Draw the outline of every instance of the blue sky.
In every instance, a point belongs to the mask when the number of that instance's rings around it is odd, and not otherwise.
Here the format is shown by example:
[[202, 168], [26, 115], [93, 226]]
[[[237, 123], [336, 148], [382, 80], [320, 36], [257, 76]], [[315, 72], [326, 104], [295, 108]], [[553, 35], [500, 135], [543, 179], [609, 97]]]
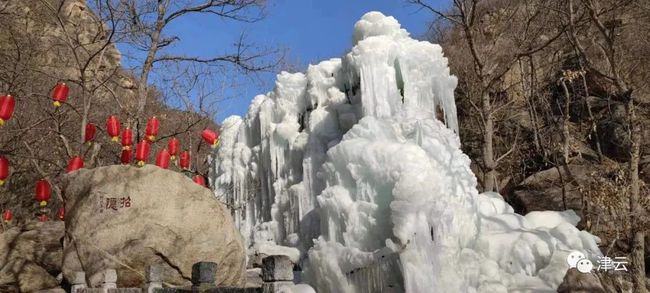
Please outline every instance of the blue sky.
[[[173, 53], [180, 53], [188, 55], [210, 56], [233, 49], [232, 45], [242, 32], [246, 33], [248, 42], [263, 46], [288, 48], [287, 60], [303, 69], [309, 64], [314, 64], [322, 60], [340, 56], [351, 47], [352, 30], [355, 22], [366, 12], [377, 11], [393, 16], [415, 37], [421, 36], [426, 32], [427, 22], [432, 18], [431, 14], [414, 6], [408, 5], [402, 0], [269, 0], [266, 10], [267, 17], [261, 21], [251, 24], [234, 22], [207, 16], [195, 16], [181, 19], [166, 31], [181, 37], [180, 42], [171, 49]], [[235, 87], [227, 88], [223, 95], [235, 97], [219, 104], [219, 110], [216, 118], [219, 122], [231, 115], [242, 115], [246, 113], [249, 103], [255, 95], [272, 91], [276, 73], [259, 75], [256, 82], [245, 82]], [[430, 0], [439, 7], [447, 5], [448, 0]], [[129, 61], [125, 60], [124, 65], [129, 66]], [[121, 47], [124, 52], [128, 49]]]

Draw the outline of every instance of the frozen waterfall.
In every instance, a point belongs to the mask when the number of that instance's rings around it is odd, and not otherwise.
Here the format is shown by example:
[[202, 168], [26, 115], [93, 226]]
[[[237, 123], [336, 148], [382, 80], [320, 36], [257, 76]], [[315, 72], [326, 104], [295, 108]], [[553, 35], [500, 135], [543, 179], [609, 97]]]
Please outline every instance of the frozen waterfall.
[[394, 18], [370, 11], [354, 26], [352, 51], [340, 59], [331, 59], [309, 67], [305, 73], [280, 73], [273, 92], [255, 97], [245, 118], [229, 117], [223, 123], [220, 148], [214, 156], [215, 165], [211, 175], [216, 195], [232, 209], [234, 218], [251, 252], [288, 255], [305, 268], [305, 280], [320, 292], [529, 292], [555, 292], [567, 269], [566, 256], [572, 250], [580, 250], [593, 257], [600, 255], [594, 235], [576, 229], [577, 217], [573, 212], [538, 212], [521, 217], [496, 193], [478, 194], [469, 159], [460, 149], [454, 92], [457, 81], [451, 74], [440, 46], [412, 39]]

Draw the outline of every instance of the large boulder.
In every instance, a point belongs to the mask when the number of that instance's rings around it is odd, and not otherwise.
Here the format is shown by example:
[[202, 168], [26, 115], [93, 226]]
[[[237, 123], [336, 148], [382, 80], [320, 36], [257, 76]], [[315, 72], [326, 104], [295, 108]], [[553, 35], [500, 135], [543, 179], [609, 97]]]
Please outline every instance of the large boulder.
[[20, 227], [10, 227], [0, 235], [0, 292], [32, 292], [59, 287], [59, 282], [56, 277], [61, 271], [62, 251], [61, 239], [64, 233], [64, 226], [62, 221], [51, 221], [47, 222], [30, 222]]
[[242, 239], [234, 225], [229, 211], [216, 199], [211, 191], [193, 182], [187, 177], [179, 173], [148, 165], [141, 168], [129, 166], [111, 166], [92, 169], [83, 169], [68, 175], [65, 191], [66, 203], [66, 234], [64, 243], [63, 272], [67, 279], [74, 271], [85, 271], [91, 286], [99, 285], [103, 270], [110, 268], [117, 269], [119, 288], [143, 285], [143, 276], [147, 265], [155, 264], [162, 267], [165, 283], [174, 286], [190, 286], [192, 265], [200, 260], [218, 263], [217, 282], [223, 286], [244, 286], [246, 257]]

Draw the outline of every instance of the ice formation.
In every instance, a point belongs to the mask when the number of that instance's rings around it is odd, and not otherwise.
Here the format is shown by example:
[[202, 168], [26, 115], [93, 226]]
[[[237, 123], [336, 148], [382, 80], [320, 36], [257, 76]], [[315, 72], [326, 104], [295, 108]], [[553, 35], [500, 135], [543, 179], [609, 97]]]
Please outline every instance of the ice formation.
[[331, 59], [309, 67], [306, 73], [280, 73], [273, 92], [255, 97], [245, 118], [234, 116], [224, 120], [220, 148], [215, 155], [212, 179], [217, 197], [231, 207], [237, 224], [251, 252], [284, 253], [298, 259], [305, 271], [305, 280], [321, 292], [555, 292], [567, 270], [566, 256], [574, 249], [593, 257], [601, 255], [594, 236], [576, 228], [577, 216], [572, 212], [537, 212], [520, 216], [496, 193], [478, 193], [468, 157], [460, 150], [454, 95], [457, 79], [451, 76], [440, 46], [412, 39], [394, 18], [370, 11], [355, 25], [352, 50], [341, 59]]

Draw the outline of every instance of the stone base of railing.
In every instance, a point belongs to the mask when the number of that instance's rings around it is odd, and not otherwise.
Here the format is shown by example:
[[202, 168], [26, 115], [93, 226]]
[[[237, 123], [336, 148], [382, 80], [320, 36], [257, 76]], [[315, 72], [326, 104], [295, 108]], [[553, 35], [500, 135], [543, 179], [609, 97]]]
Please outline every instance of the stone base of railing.
[[215, 293], [273, 293], [277, 292], [284, 286], [294, 286], [294, 279], [293, 264], [287, 256], [277, 255], [267, 257], [263, 260], [262, 273], [262, 286], [258, 288], [238, 288], [216, 287], [216, 280], [217, 264], [210, 262], [200, 262], [193, 265], [192, 270], [192, 287], [188, 288], [163, 288], [163, 279], [160, 267], [154, 266], [150, 266], [146, 269], [145, 274], [146, 284], [141, 288], [117, 288], [117, 274], [115, 270], [109, 269], [104, 272], [101, 288], [87, 288], [84, 271], [75, 273], [70, 281], [72, 288], [71, 293], [192, 293], [196, 292]]

